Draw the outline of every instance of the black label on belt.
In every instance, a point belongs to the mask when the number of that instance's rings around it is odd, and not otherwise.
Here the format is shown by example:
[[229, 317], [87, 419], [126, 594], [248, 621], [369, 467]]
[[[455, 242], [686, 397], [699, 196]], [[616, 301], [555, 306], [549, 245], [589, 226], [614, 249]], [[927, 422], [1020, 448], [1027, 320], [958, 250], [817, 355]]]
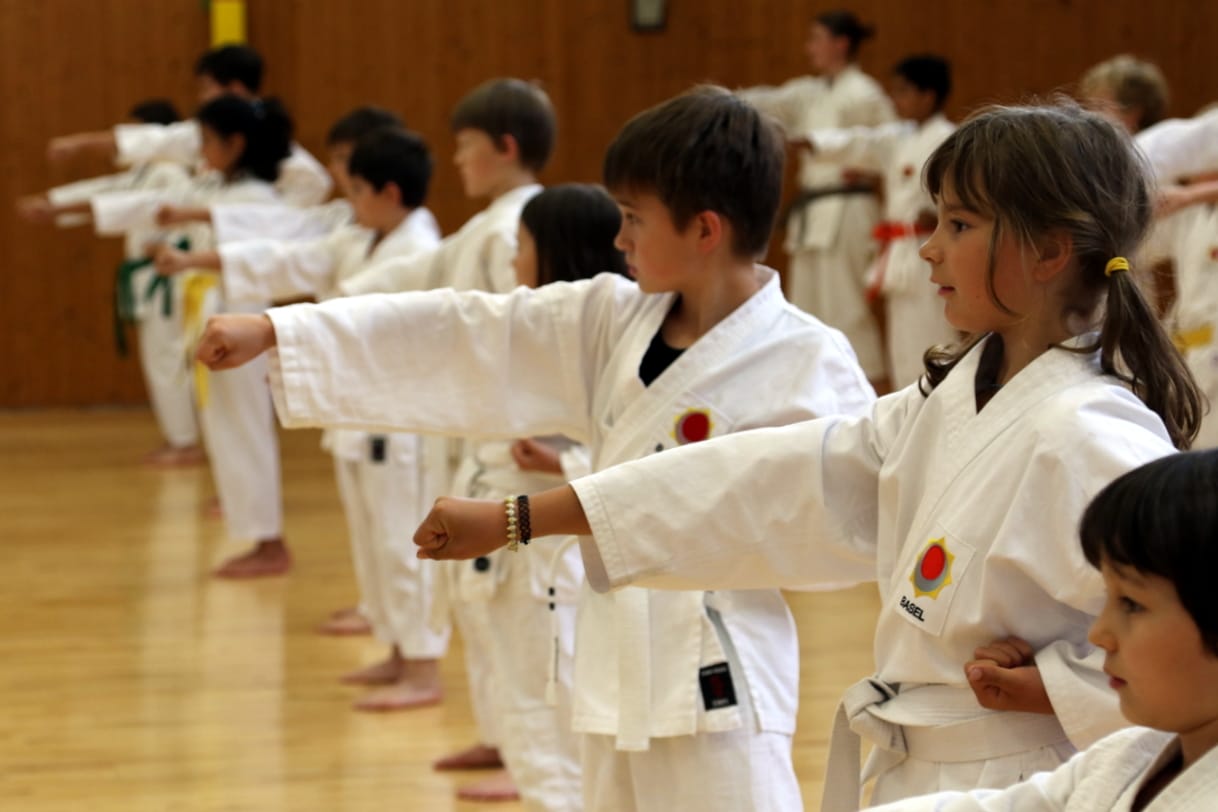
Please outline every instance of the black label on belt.
[[707, 711], [727, 707], [736, 706], [737, 702], [733, 681], [728, 663], [724, 662], [702, 667], [699, 671], [699, 678], [704, 705]]

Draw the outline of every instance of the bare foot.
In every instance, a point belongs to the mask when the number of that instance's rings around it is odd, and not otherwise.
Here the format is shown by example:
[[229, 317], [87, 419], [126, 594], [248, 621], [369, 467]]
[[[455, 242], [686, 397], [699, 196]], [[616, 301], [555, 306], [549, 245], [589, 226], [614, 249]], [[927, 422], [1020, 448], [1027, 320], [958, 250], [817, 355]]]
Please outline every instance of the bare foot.
[[176, 447], [169, 445], [162, 446], [146, 454], [143, 459], [144, 464], [154, 467], [166, 468], [195, 466], [203, 463], [206, 459], [205, 453], [199, 445], [193, 445]]
[[371, 690], [352, 705], [356, 710], [378, 712], [412, 709], [437, 704], [442, 700], [443, 694], [440, 688], [432, 686], [420, 686], [405, 680]]
[[484, 802], [509, 801], [519, 800], [519, 794], [513, 780], [507, 771], [501, 769], [481, 780], [458, 788], [457, 793], [458, 799]]
[[227, 560], [212, 573], [216, 578], [241, 579], [265, 577], [285, 574], [291, 569], [292, 561], [290, 553], [282, 539], [272, 539], [258, 542], [254, 549], [246, 553]]
[[438, 771], [489, 769], [501, 769], [504, 765], [498, 750], [496, 747], [479, 743], [470, 747], [439, 759], [433, 763], [433, 769]]
[[355, 607], [348, 607], [334, 612], [322, 623], [316, 629], [317, 633], [325, 635], [341, 636], [364, 635], [371, 633], [371, 627], [367, 619], [363, 617]]
[[340, 682], [347, 684], [368, 685], [393, 685], [403, 678], [404, 662], [401, 658], [391, 654], [389, 658], [373, 665], [348, 673], [340, 678]]

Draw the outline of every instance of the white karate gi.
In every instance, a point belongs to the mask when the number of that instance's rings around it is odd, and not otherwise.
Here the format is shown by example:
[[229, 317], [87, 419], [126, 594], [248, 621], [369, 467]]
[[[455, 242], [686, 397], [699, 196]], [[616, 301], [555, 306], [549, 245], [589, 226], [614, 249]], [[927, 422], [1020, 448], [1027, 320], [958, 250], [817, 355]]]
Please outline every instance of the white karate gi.
[[1135, 135], [1134, 142], [1146, 157], [1155, 176], [1161, 183], [1171, 183], [1185, 177], [1218, 170], [1218, 108], [1189, 119], [1170, 119], [1159, 122]]
[[[865, 294], [867, 270], [875, 253], [871, 234], [879, 218], [879, 204], [874, 194], [828, 194], [792, 212], [787, 224], [785, 247], [791, 257], [788, 286], [792, 303], [844, 332], [852, 345], [866, 374], [873, 380], [884, 377], [884, 363], [879, 328], [868, 307]], [[798, 77], [778, 87], [760, 87], [740, 91], [741, 97], [778, 120], [790, 137], [821, 129], [876, 126], [895, 120], [892, 104], [876, 81], [851, 64], [831, 80], [823, 77]], [[843, 170], [850, 168], [848, 164], [812, 160], [803, 152], [800, 159], [799, 184], [803, 191], [841, 187]]]
[[[794, 586], [876, 578], [883, 606], [876, 630], [877, 676], [851, 688], [838, 714], [843, 740], [832, 748], [824, 811], [857, 807], [858, 743], [849, 748], [846, 724], [878, 746], [865, 774], [880, 775], [874, 796], [877, 803], [946, 788], [1004, 787], [1049, 768], [1125, 724], [1102, 670], [1103, 653], [1088, 644], [1085, 634], [1105, 600], [1101, 576], [1083, 559], [1076, 526], [1089, 499], [1118, 475], [1173, 451], [1160, 419], [1117, 382], [1100, 374], [1098, 356], [1051, 349], [1023, 369], [977, 413], [973, 386], [981, 352], [978, 345], [927, 398], [914, 386], [880, 399], [869, 417], [820, 420], [728, 438], [604, 471], [573, 483], [596, 536], [584, 549], [588, 579], [599, 589], [629, 584], [676, 589]], [[981, 709], [965, 680], [963, 667], [978, 646], [1009, 634], [1028, 639], [1057, 716]], [[834, 764], [853, 755], [854, 768], [834, 774]], [[678, 535], [682, 543], [654, 543]]]
[[[201, 138], [199, 123], [195, 118], [167, 125], [155, 124], [119, 124], [114, 129], [118, 159], [121, 164], [138, 164], [158, 160], [175, 162], [193, 168], [199, 163]], [[320, 204], [330, 193], [333, 182], [325, 167], [301, 146], [292, 142], [290, 155], [279, 163], [279, 176], [274, 185], [283, 203], [304, 207]]]
[[346, 199], [336, 199], [315, 206], [299, 207], [282, 203], [270, 204], [235, 204], [213, 206], [210, 211], [213, 229], [218, 243], [252, 239], [293, 240], [309, 240], [323, 237], [342, 227], [353, 224], [353, 209]]
[[[626, 279], [606, 274], [590, 281], [555, 284], [498, 297], [441, 290], [406, 296], [366, 297], [270, 311], [280, 344], [273, 358], [272, 382], [284, 425], [347, 423], [514, 437], [561, 433], [588, 446], [597, 469], [708, 436], [824, 414], [860, 413], [874, 397], [842, 335], [784, 302], [775, 273], [765, 287], [691, 346], [648, 387], [639, 378], [639, 363], [673, 304], [674, 295], [646, 295]], [[801, 804], [789, 754], [798, 694], [798, 647], [793, 620], [778, 590], [672, 593], [632, 590], [600, 597], [581, 589], [574, 666], [574, 728], [584, 736], [585, 805], [588, 810], [668, 809], [669, 792], [682, 798], [686, 809], [790, 809]], [[400, 352], [401, 346], [443, 346], [444, 353]], [[653, 783], [664, 766], [663, 787]]]
[[[1179, 741], [1175, 735], [1145, 728], [1128, 728], [1103, 739], [1051, 772], [1038, 774], [1025, 781], [1001, 791], [978, 790], [968, 793], [942, 793], [910, 799], [875, 808], [876, 812], [1130, 812], [1138, 795], [1145, 783], [1179, 755]], [[1218, 806], [1218, 748], [1214, 748], [1174, 779], [1144, 808], [1143, 812], [1210, 812]]]
[[1218, 206], [1208, 204], [1188, 207], [1156, 222], [1152, 236], [1142, 248], [1140, 264], [1150, 267], [1156, 260], [1169, 259], [1174, 263], [1177, 297], [1166, 321], [1199, 387], [1209, 401], [1210, 407], [1202, 420], [1201, 427], [1192, 447], [1198, 449], [1218, 447], [1218, 360], [1218, 217]]
[[[207, 374], [207, 397], [200, 397], [199, 417], [228, 536], [235, 540], [265, 540], [282, 536], [282, 498], [278, 444], [272, 409], [266, 389], [266, 360], [258, 360], [240, 368]], [[207, 206], [219, 203], [254, 202], [271, 203], [278, 199], [273, 186], [264, 181], [248, 177], [224, 183], [215, 172], [198, 178], [186, 194], [174, 195], [143, 192], [120, 192], [93, 199], [93, 215], [98, 228], [123, 228], [152, 223], [159, 208], [165, 204]], [[261, 312], [270, 302], [225, 304], [217, 286], [205, 292], [195, 328], [199, 330], [209, 315], [219, 312]], [[215, 244], [210, 226], [194, 224], [178, 229], [190, 239], [191, 250], [207, 250]], [[187, 277], [181, 284], [189, 287], [193, 282]]]
[[[396, 646], [407, 659], [437, 659], [446, 652], [449, 634], [448, 625], [433, 629], [427, 620], [433, 597], [434, 569], [418, 559], [411, 535], [446, 486], [425, 470], [422, 438], [409, 433], [373, 434], [358, 431], [336, 430], [327, 432], [322, 444], [333, 455], [337, 480], [348, 524], [354, 565], [361, 597], [360, 608], [378, 640]], [[374, 232], [349, 224], [318, 240], [291, 243], [268, 239], [231, 242], [219, 246], [225, 299], [229, 302], [257, 304], [309, 295], [324, 299], [335, 295], [338, 282], [379, 261], [433, 250], [441, 242], [438, 226], [427, 208], [417, 208], [373, 247]]]
[[956, 343], [958, 334], [945, 319], [943, 304], [929, 278], [929, 266], [917, 253], [928, 235], [916, 233], [915, 224], [923, 211], [935, 212], [935, 205], [922, 183], [921, 171], [928, 158], [956, 128], [954, 124], [938, 113], [920, 125], [908, 121], [875, 127], [815, 131], [808, 134], [816, 148], [813, 159], [884, 173], [884, 222], [878, 227], [893, 236], [876, 262], [880, 278], [878, 287], [885, 300], [887, 316], [886, 344], [890, 376], [894, 388], [902, 388], [917, 381], [924, 372], [923, 354], [930, 346]]
[[[156, 273], [150, 265], [132, 274], [131, 285], [135, 298], [140, 363], [154, 416], [162, 435], [169, 446], [180, 448], [196, 445], [199, 441], [199, 427], [195, 414], [190, 378], [186, 373], [183, 362], [186, 350], [183, 332], [180, 289], [171, 283], [165, 292], [150, 297], [145, 294]], [[189, 187], [192, 179], [180, 165], [167, 162], [140, 165], [125, 172], [56, 187], [48, 191], [48, 200], [56, 206], [90, 201], [94, 196], [119, 191], [165, 191], [175, 195]], [[99, 235], [124, 234], [124, 258], [134, 261], [145, 257], [145, 246], [161, 237], [163, 229], [137, 227], [126, 231], [96, 229]], [[57, 220], [58, 225], [77, 224], [71, 215]], [[162, 296], [169, 296], [170, 313], [165, 313]]]

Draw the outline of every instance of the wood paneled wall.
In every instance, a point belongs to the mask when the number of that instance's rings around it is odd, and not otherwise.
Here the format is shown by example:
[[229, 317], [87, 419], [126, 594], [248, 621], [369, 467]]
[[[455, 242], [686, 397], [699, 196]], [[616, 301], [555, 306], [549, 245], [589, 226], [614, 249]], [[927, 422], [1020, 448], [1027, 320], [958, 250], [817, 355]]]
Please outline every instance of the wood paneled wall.
[[[438, 157], [431, 205], [446, 231], [454, 229], [479, 206], [463, 199], [450, 158], [449, 109], [462, 93], [485, 79], [502, 74], [541, 79], [553, 98], [560, 120], [559, 145], [543, 181], [596, 180], [602, 151], [628, 116], [701, 80], [736, 86], [778, 82], [807, 71], [802, 42], [811, 15], [840, 3], [786, 0], [670, 0], [665, 33], [633, 34], [628, 23], [628, 0], [249, 0], [249, 37], [268, 59], [267, 91], [284, 99], [296, 116], [299, 141], [318, 152], [330, 121], [357, 103], [376, 103], [396, 109], [429, 140]], [[85, 230], [65, 231], [28, 227], [11, 214], [13, 197], [108, 168], [89, 160], [51, 168], [43, 156], [50, 136], [109, 125], [141, 97], [168, 95], [189, 111], [192, 104], [191, 64], [207, 43], [206, 5], [197, 0], [0, 0], [0, 348], [0, 407], [129, 403], [144, 398], [135, 361], [115, 358], [110, 337], [109, 270], [121, 256], [116, 242], [97, 242]], [[1172, 114], [1185, 115], [1218, 96], [1211, 45], [1218, 39], [1218, 2], [1125, 0], [841, 0], [879, 30], [862, 52], [862, 66], [877, 76], [908, 52], [933, 51], [953, 59], [957, 81], [949, 111], [958, 117], [982, 102], [1014, 100], [1068, 86], [1087, 66], [1116, 52], [1131, 51], [1158, 61], [1173, 87]]]

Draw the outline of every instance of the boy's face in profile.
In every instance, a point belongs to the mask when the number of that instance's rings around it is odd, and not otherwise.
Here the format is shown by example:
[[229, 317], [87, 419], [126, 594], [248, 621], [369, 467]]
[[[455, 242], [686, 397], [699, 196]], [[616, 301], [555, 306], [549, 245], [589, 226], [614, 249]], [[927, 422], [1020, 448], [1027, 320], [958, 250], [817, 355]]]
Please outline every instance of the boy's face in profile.
[[936, 106], [935, 92], [921, 89], [902, 76], [894, 75], [890, 82], [889, 94], [899, 118], [909, 120], [921, 122], [927, 119], [934, 114]]
[[349, 178], [350, 188], [349, 199], [353, 208], [356, 222], [363, 227], [381, 231], [393, 219], [393, 215], [401, 211], [400, 197], [394, 184], [388, 183], [378, 192], [372, 184], [358, 175], [354, 175]]
[[351, 198], [351, 180], [348, 170], [349, 161], [355, 145], [350, 142], [339, 142], [329, 145], [328, 152], [327, 168], [340, 192], [347, 198]]
[[641, 289], [648, 293], [667, 292], [681, 290], [698, 265], [697, 228], [693, 221], [683, 231], [676, 228], [669, 210], [654, 193], [624, 190], [613, 194], [622, 213], [622, 221], [615, 245], [625, 256], [630, 276], [636, 279]]
[[485, 198], [493, 196], [513, 162], [509, 153], [499, 148], [490, 135], [482, 130], [465, 128], [457, 131], [455, 135], [456, 143], [454, 162], [460, 174], [465, 195], [470, 198]]
[[1194, 733], [1207, 727], [1218, 737], [1218, 657], [1205, 648], [1196, 622], [1180, 602], [1172, 581], [1105, 561], [1101, 568], [1107, 592], [1106, 604], [1089, 632], [1089, 640], [1107, 653], [1104, 669], [1119, 697], [1122, 714], [1131, 722], [1169, 732]]

